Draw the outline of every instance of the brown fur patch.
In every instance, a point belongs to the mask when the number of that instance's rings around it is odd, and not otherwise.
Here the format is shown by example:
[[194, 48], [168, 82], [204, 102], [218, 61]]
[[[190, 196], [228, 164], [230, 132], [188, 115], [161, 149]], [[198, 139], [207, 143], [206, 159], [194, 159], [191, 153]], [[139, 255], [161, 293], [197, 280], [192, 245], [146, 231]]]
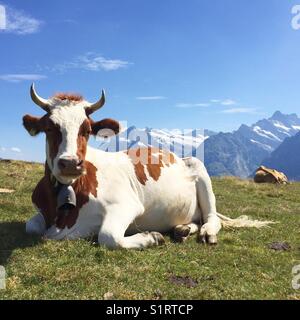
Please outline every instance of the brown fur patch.
[[45, 167], [45, 175], [38, 183], [32, 194], [32, 201], [42, 214], [45, 220], [47, 229], [54, 224], [54, 221], [57, 214], [56, 209], [57, 203], [56, 199], [55, 190], [51, 182], [50, 177], [51, 172], [46, 162]]
[[59, 149], [59, 147], [62, 141], [62, 134], [60, 130], [59, 126], [56, 125], [46, 116], [44, 127], [45, 133], [46, 133], [46, 137], [49, 148], [49, 156], [53, 165], [53, 161], [57, 154]]
[[86, 119], [82, 124], [79, 129], [77, 140], [77, 156], [78, 156], [80, 160], [84, 160], [86, 155], [87, 145], [90, 133], [91, 133], [91, 127], [89, 119]]
[[145, 148], [131, 149], [126, 151], [127, 155], [130, 157], [132, 162], [134, 166], [136, 176], [138, 180], [141, 184], [145, 185], [148, 179], [146, 174], [145, 169], [147, 170], [149, 175], [153, 180], [157, 181], [161, 174], [161, 168], [165, 166], [168, 167], [176, 162], [175, 158], [173, 154], [164, 150], [149, 147]]
[[72, 209], [66, 217], [56, 209], [57, 203], [56, 192], [52, 181], [51, 180], [51, 173], [46, 163], [45, 170], [45, 174], [36, 187], [33, 193], [32, 198], [33, 203], [39, 208], [45, 219], [47, 228], [49, 228], [56, 223], [57, 227], [62, 229], [66, 227], [71, 228], [76, 223], [81, 207], [89, 201], [89, 195], [92, 194], [95, 198], [97, 195], [97, 191], [98, 183], [96, 175], [97, 168], [91, 162], [86, 162], [86, 174], [78, 178], [72, 185], [76, 194], [77, 203], [76, 208]]
[[23, 125], [27, 131], [28, 131], [30, 135], [34, 136], [41, 132], [41, 128], [40, 123], [41, 118], [33, 116], [26, 114], [23, 118]]
[[79, 102], [83, 101], [83, 96], [80, 95], [75, 93], [56, 93], [53, 97], [53, 98], [61, 100], [68, 100], [70, 101], [79, 103]]

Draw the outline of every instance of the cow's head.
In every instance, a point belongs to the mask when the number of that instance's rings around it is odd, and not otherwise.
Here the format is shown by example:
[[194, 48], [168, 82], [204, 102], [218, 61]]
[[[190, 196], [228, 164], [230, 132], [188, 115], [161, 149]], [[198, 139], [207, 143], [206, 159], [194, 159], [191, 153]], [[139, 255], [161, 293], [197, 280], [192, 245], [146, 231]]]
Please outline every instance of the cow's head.
[[49, 99], [42, 99], [36, 92], [33, 84], [30, 91], [32, 100], [40, 107], [48, 113], [41, 118], [28, 115], [23, 116], [23, 125], [32, 137], [44, 131], [46, 135], [46, 149], [47, 163], [52, 173], [58, 181], [64, 184], [71, 184], [79, 177], [85, 173], [85, 159], [87, 147], [87, 143], [90, 135], [110, 136], [118, 133], [120, 129], [119, 122], [111, 119], [106, 119], [96, 122], [90, 119], [90, 115], [104, 105], [105, 101], [105, 95], [103, 90], [100, 100], [95, 103], [91, 104], [78, 95], [62, 94], [58, 94]]

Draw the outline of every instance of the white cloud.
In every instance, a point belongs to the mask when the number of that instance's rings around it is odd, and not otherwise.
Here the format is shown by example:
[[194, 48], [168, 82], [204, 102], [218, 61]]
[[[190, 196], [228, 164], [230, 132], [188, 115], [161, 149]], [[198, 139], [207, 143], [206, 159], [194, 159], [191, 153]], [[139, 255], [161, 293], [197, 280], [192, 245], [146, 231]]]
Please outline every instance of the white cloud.
[[17, 147], [12, 147], [8, 148], [4, 147], [0, 147], [0, 152], [7, 154], [7, 153], [11, 152], [18, 153], [22, 153], [21, 149]]
[[110, 59], [106, 58], [101, 55], [98, 55], [94, 53], [88, 53], [81, 56], [76, 57], [73, 61], [60, 64], [58, 64], [52, 68], [49, 68], [53, 71], [64, 72], [69, 69], [82, 69], [92, 71], [102, 71], [100, 70], [108, 71], [112, 71], [127, 67], [133, 63], [126, 61], [118, 59]]
[[201, 107], [207, 107], [211, 104], [207, 103], [179, 103], [175, 105], [177, 106], [175, 107], [182, 108], [186, 108]]
[[13, 147], [9, 149], [13, 152], [20, 153], [21, 153], [21, 149], [17, 147]]
[[167, 98], [163, 96], [139, 96], [141, 97], [136, 97], [137, 100], [162, 100]]
[[233, 105], [237, 104], [236, 101], [235, 101], [231, 99], [227, 99], [222, 101], [221, 100], [221, 104], [227, 106]]
[[21, 35], [23, 35], [35, 33], [39, 31], [41, 26], [43, 22], [32, 17], [28, 14], [20, 10], [18, 10], [6, 5], [2, 5], [3, 8], [4, 6], [4, 10], [2, 10], [2, 16], [4, 16], [5, 20], [2, 24], [5, 27], [0, 31], [2, 32], [13, 33]]
[[97, 71], [102, 70], [109, 71], [127, 67], [130, 63], [129, 62], [118, 59], [107, 59], [102, 56], [84, 55], [86, 56], [79, 57], [78, 60], [82, 67], [88, 70]]
[[4, 75], [0, 75], [0, 80], [11, 82], [15, 82], [15, 83], [23, 81], [34, 81], [41, 80], [47, 78], [46, 76], [38, 74], [2, 74]]
[[211, 105], [211, 104], [218, 105], [229, 106], [238, 104], [237, 103], [237, 102], [231, 99], [222, 99], [224, 100], [218, 99], [210, 99], [209, 102], [201, 103], [179, 103], [175, 106], [177, 107], [180, 108], [184, 108], [203, 107], [207, 107]]
[[231, 109], [227, 109], [222, 111], [222, 113], [231, 114], [241, 113], [256, 114], [257, 112], [255, 108], [233, 108]]

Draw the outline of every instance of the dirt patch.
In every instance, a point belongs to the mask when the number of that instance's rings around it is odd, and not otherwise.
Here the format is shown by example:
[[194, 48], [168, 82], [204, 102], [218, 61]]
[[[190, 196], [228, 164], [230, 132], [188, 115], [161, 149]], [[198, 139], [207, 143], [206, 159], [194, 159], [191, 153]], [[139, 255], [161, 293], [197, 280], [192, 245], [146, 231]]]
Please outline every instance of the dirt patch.
[[169, 281], [174, 284], [179, 285], [184, 285], [190, 288], [195, 287], [198, 285], [198, 281], [188, 276], [180, 276], [172, 275], [169, 277]]
[[269, 248], [277, 251], [281, 250], [286, 251], [291, 249], [290, 245], [286, 242], [274, 242], [268, 245]]

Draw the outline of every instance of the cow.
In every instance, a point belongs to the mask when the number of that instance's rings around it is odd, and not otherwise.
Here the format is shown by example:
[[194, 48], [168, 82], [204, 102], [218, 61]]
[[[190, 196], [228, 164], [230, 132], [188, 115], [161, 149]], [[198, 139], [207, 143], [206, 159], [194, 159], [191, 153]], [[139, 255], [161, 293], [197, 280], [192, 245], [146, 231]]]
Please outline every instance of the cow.
[[[105, 94], [103, 90], [100, 99], [94, 103], [89, 103], [80, 95], [60, 93], [48, 99], [39, 97], [33, 83], [30, 89], [31, 99], [47, 113], [41, 117], [27, 115], [23, 116], [23, 125], [32, 137], [40, 133], [46, 133], [46, 158], [44, 175], [35, 188], [32, 195], [32, 201], [38, 213], [26, 223], [26, 232], [38, 234], [45, 238], [54, 240], [86, 238], [97, 236], [99, 244], [104, 245], [111, 249], [119, 248], [138, 249], [160, 245], [165, 242], [163, 234], [173, 230], [174, 238], [183, 240], [197, 232], [202, 243], [217, 244], [217, 235], [221, 228], [221, 219], [234, 226], [235, 220], [217, 213], [215, 196], [213, 192], [211, 180], [202, 162], [196, 158], [180, 158], [171, 152], [150, 147], [133, 149], [116, 152], [107, 152], [87, 146], [90, 135], [111, 136], [120, 133], [120, 123], [114, 119], [92, 120], [90, 116], [105, 104]], [[73, 202], [62, 210], [59, 206], [61, 189], [70, 192], [68, 199], [74, 197]]]

